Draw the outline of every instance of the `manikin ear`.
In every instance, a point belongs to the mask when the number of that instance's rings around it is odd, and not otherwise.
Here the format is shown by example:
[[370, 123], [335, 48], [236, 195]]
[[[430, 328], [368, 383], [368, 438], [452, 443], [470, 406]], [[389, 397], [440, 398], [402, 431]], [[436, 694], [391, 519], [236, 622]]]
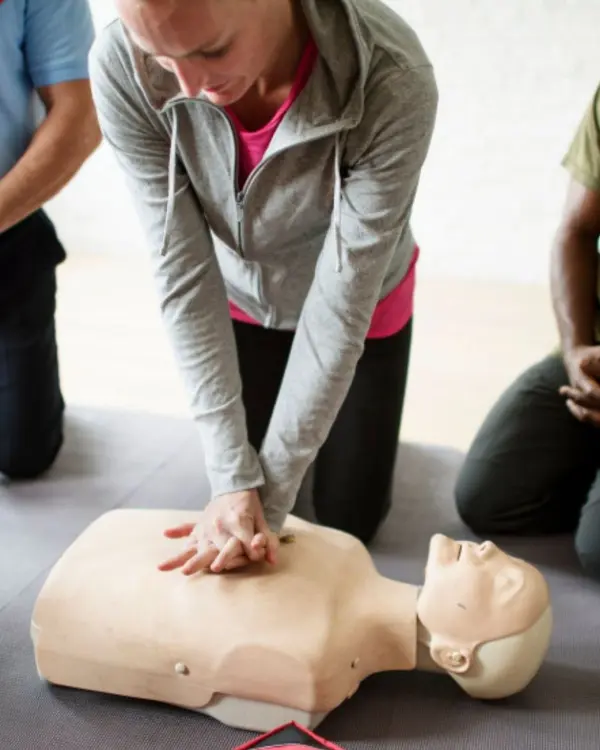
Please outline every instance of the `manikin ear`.
[[444, 670], [451, 673], [462, 674], [469, 670], [472, 664], [473, 654], [473, 649], [468, 647], [453, 645], [441, 640], [433, 639], [430, 644], [430, 654], [434, 662]]

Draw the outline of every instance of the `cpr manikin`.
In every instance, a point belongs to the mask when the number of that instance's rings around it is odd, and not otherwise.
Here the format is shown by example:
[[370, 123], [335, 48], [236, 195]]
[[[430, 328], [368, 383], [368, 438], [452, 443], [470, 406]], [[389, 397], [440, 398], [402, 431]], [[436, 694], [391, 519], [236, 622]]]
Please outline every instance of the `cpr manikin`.
[[263, 732], [293, 719], [311, 729], [355, 692], [367, 675], [390, 670], [436, 670], [450, 676], [472, 697], [487, 699], [506, 697], [527, 687], [546, 656], [552, 628], [551, 606], [546, 582], [537, 568], [503, 553], [493, 544], [460, 543], [438, 534], [431, 539], [422, 588], [380, 576], [363, 544], [350, 535], [289, 516], [284, 531], [290, 543], [281, 545], [277, 566], [260, 563], [227, 573], [200, 573], [191, 577], [157, 570], [158, 564], [173, 555], [175, 542], [164, 537], [163, 530], [196, 519], [185, 511], [119, 510], [102, 515], [77, 538], [53, 568], [38, 597], [32, 619], [32, 637], [39, 676], [54, 684], [163, 702], [201, 711], [230, 725]]

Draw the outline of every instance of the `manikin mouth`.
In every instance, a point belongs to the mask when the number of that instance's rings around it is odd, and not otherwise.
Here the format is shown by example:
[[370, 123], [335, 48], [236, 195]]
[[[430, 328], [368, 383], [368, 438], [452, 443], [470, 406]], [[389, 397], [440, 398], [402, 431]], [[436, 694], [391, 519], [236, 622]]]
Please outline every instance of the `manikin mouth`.
[[458, 545], [457, 562], [460, 558], [462, 553], [463, 547], [462, 543]]

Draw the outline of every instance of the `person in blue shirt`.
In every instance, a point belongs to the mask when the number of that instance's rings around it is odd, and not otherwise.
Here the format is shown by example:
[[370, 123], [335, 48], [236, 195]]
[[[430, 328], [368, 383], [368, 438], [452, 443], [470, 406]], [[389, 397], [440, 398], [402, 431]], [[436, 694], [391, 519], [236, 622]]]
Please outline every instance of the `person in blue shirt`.
[[36, 477], [52, 465], [62, 445], [64, 403], [60, 384], [55, 322], [56, 267], [67, 255], [43, 206], [68, 183], [101, 141], [88, 79], [88, 56], [94, 37], [94, 28], [87, 0], [0, 0], [0, 474], [12, 479]]

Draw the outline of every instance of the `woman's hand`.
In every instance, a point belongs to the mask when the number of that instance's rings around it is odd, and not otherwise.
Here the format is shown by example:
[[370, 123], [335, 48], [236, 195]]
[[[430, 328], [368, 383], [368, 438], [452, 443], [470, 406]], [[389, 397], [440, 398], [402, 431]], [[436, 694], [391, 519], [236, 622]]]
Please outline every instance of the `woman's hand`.
[[265, 560], [272, 564], [276, 563], [279, 544], [278, 537], [269, 528], [265, 520], [261, 501], [257, 490], [249, 490], [215, 497], [209, 504], [203, 514], [201, 521], [196, 524], [190, 523], [166, 530], [165, 535], [172, 539], [188, 538], [188, 544], [183, 552], [159, 565], [161, 571], [170, 571], [181, 567], [184, 574], [189, 575], [202, 570], [209, 570], [216, 573], [241, 567], [250, 563]]

